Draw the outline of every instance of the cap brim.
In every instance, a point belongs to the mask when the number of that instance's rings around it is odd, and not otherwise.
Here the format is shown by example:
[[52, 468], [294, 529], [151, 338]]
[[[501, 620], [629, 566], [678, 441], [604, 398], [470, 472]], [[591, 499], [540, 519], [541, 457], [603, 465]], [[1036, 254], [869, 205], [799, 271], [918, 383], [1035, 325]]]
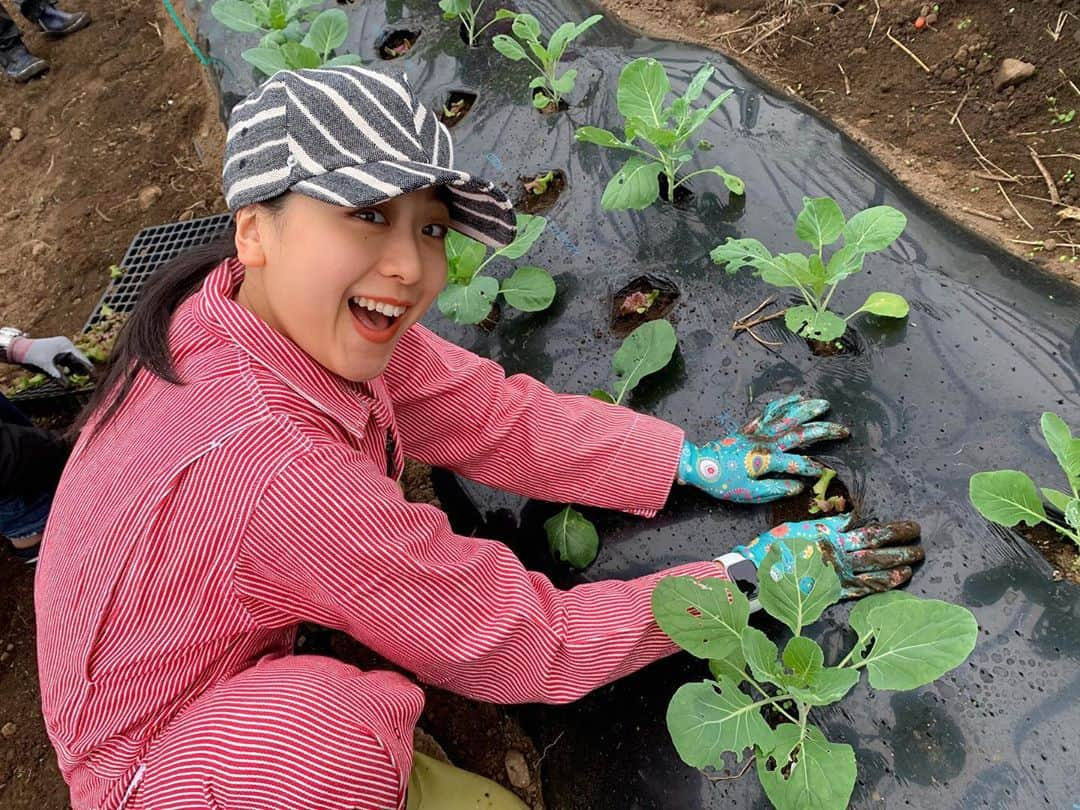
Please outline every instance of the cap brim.
[[408, 161], [377, 161], [358, 166], [345, 167], [293, 184], [290, 190], [333, 204], [354, 207], [376, 205], [398, 196], [429, 187], [444, 186], [450, 195], [451, 228], [494, 248], [504, 247], [512, 242], [516, 234], [516, 217], [510, 199], [490, 183], [460, 171], [424, 163]]

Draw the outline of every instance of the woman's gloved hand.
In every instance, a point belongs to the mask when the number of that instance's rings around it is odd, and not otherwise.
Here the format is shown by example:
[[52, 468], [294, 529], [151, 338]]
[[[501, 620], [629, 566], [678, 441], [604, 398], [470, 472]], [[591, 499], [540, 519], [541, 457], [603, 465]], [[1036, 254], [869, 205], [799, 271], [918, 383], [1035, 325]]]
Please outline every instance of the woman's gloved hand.
[[750, 421], [731, 436], [698, 447], [688, 441], [684, 442], [678, 470], [678, 482], [694, 486], [719, 499], [742, 503], [764, 503], [798, 493], [804, 489], [804, 482], [788, 478], [762, 478], [769, 473], [820, 477], [823, 466], [803, 455], [787, 452], [793, 449], [820, 441], [847, 438], [848, 429], [838, 423], [810, 421], [829, 410], [830, 404], [824, 399], [805, 399], [798, 395], [791, 395], [769, 403], [761, 416]]
[[8, 351], [8, 356], [13, 362], [36, 368], [55, 379], [65, 380], [66, 376], [61, 367], [90, 374], [93, 367], [89, 360], [67, 337], [52, 337], [35, 339], [22, 337], [14, 339]]
[[[852, 520], [852, 513], [808, 521], [783, 523], [760, 535], [747, 545], [734, 547], [733, 551], [760, 567], [771, 546], [779, 544], [781, 559], [778, 564], [783, 572], [793, 572], [794, 558], [784, 539], [807, 540], [815, 542], [839, 575], [843, 589], [843, 598], [855, 598], [896, 588], [912, 577], [912, 565], [925, 559], [923, 549], [914, 543], [920, 535], [920, 526], [912, 521], [872, 524], [846, 532]], [[805, 594], [812, 588], [813, 581], [799, 583]]]

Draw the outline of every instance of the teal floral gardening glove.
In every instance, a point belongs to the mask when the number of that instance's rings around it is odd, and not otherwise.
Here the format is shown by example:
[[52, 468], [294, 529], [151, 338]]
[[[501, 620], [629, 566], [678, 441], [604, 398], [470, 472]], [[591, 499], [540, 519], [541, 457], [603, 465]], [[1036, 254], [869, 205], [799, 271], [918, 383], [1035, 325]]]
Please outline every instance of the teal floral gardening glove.
[[824, 467], [808, 457], [787, 451], [819, 441], [845, 438], [850, 434], [846, 427], [836, 423], [811, 421], [829, 409], [829, 403], [822, 399], [805, 399], [798, 395], [790, 395], [769, 403], [761, 416], [750, 421], [731, 436], [698, 447], [688, 441], [684, 442], [678, 470], [678, 482], [694, 486], [721, 500], [743, 503], [763, 503], [799, 493], [804, 489], [804, 482], [785, 478], [762, 478], [768, 474], [782, 473], [819, 478]]
[[[781, 559], [772, 573], [777, 580], [784, 573], [794, 573], [796, 561], [784, 539], [812, 541], [840, 576], [844, 598], [855, 598], [892, 589], [907, 582], [912, 576], [912, 565], [924, 559], [922, 547], [912, 544], [920, 535], [920, 525], [911, 521], [867, 525], [847, 532], [853, 516], [849, 513], [808, 521], [783, 523], [760, 535], [747, 545], [736, 546], [733, 551], [754, 563], [755, 568], [759, 568], [773, 544], [780, 547]], [[804, 577], [799, 590], [809, 594], [813, 586], [812, 578]], [[815, 553], [812, 546], [807, 548], [806, 554]]]

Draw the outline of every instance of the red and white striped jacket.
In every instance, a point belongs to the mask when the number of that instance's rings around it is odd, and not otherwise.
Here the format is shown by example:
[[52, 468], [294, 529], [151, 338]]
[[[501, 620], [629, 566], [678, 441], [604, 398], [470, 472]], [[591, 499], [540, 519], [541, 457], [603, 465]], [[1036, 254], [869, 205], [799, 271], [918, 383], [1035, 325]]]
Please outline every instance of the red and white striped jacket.
[[[525, 374], [507, 378], [501, 368], [414, 325], [402, 338], [384, 375], [366, 384], [353, 384], [328, 372], [293, 344], [232, 300], [245, 268], [233, 259], [220, 264], [173, 318], [170, 339], [182, 387], [143, 373], [114, 419], [93, 441], [81, 438], [59, 484], [36, 577], [39, 663], [45, 721], [77, 810], [101, 806], [134, 772], [154, 739], [180, 711], [207, 690], [267, 655], [289, 655], [300, 620], [340, 628], [425, 681], [480, 700], [503, 702], [568, 702], [674, 651], [651, 617], [650, 593], [664, 574], [724, 575], [714, 562], [696, 562], [630, 581], [602, 581], [560, 591], [544, 576], [526, 570], [503, 543], [454, 534], [440, 509], [406, 502], [396, 482], [404, 456], [441, 466], [488, 485], [550, 501], [586, 504], [650, 516], [664, 504], [676, 472], [683, 431], [662, 421], [582, 396], [558, 395]], [[397, 452], [387, 460], [388, 433]]]

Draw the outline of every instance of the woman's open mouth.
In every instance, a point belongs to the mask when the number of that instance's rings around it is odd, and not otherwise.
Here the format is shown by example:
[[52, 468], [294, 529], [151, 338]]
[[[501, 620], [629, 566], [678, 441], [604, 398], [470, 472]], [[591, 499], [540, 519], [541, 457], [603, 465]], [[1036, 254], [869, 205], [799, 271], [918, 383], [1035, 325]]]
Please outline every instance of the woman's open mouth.
[[395, 334], [402, 317], [408, 308], [408, 304], [384, 299], [376, 299], [359, 296], [354, 296], [347, 299], [355, 329], [363, 338], [376, 343], [388, 342]]

